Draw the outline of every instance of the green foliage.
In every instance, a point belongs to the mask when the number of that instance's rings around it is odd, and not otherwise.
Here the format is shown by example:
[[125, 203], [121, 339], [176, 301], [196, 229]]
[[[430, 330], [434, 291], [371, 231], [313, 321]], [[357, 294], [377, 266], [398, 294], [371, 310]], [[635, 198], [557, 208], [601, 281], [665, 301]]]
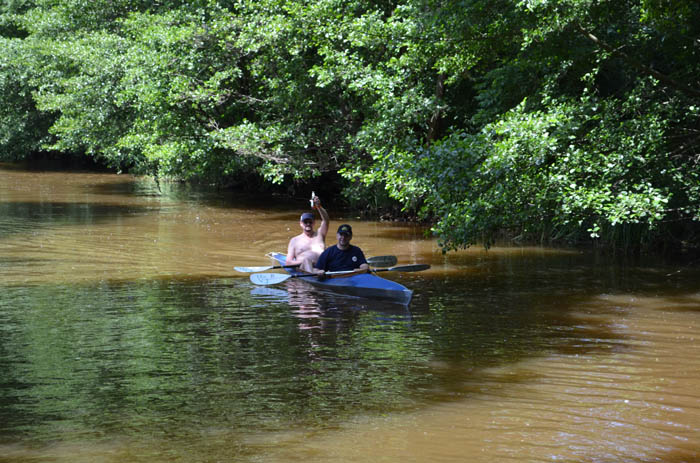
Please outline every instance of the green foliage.
[[276, 184], [322, 181], [324, 173], [340, 171], [351, 204], [368, 203], [373, 211], [392, 207], [389, 198], [403, 206], [405, 215], [417, 214], [430, 221], [446, 250], [493, 241], [504, 234], [528, 240], [590, 240], [627, 246], [649, 245], [670, 238], [684, 245], [697, 245], [700, 210], [699, 154], [700, 108], [700, 4], [693, 0], [571, 0], [467, 1], [403, 0], [241, 0], [233, 3], [214, 0], [147, 2], [143, 0], [12, 0], [0, 8], [0, 159], [17, 159], [39, 150], [92, 156], [118, 169], [220, 184], [251, 176]]
[[23, 43], [18, 39], [9, 39], [0, 37], [0, 47], [3, 51], [0, 57], [0, 160], [17, 160], [38, 151], [48, 136], [47, 131], [52, 122], [52, 115], [35, 111], [32, 99], [33, 88], [30, 82], [33, 77], [31, 70], [23, 65], [22, 56]]

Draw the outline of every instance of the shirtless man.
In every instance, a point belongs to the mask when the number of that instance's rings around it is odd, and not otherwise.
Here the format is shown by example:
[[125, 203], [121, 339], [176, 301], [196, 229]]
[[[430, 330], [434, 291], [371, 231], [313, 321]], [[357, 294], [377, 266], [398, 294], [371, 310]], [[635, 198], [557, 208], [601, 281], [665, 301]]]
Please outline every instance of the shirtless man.
[[302, 229], [302, 233], [292, 238], [289, 243], [287, 252], [286, 265], [293, 265], [300, 264], [300, 269], [309, 273], [313, 273], [313, 265], [325, 248], [325, 240], [329, 227], [329, 216], [327, 212], [321, 205], [320, 199], [315, 195], [313, 199], [315, 209], [319, 211], [322, 221], [318, 230], [314, 232], [314, 214], [309, 212], [302, 214], [299, 224]]

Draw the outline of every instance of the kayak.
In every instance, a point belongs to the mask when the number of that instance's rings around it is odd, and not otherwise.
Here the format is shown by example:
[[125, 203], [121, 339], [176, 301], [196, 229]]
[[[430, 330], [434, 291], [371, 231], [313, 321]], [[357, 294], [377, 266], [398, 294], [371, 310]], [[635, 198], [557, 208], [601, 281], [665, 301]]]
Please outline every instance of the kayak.
[[[341, 293], [355, 296], [385, 300], [407, 305], [410, 303], [413, 292], [402, 285], [393, 281], [382, 278], [372, 273], [363, 273], [340, 277], [331, 278], [321, 281], [314, 277], [299, 278], [302, 280], [314, 285], [332, 290]], [[281, 253], [272, 252], [267, 255], [283, 266], [286, 262], [286, 255]], [[292, 268], [285, 268], [285, 271], [293, 275], [302, 275], [306, 273]]]

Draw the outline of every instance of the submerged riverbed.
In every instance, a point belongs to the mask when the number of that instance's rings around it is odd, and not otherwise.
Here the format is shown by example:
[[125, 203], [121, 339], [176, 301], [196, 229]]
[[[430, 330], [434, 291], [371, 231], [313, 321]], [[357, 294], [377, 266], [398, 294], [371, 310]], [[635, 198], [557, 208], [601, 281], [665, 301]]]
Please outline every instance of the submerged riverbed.
[[442, 255], [436, 243], [414, 226], [361, 221], [329, 209], [333, 223], [350, 222], [366, 255], [397, 255], [400, 264], [429, 263], [433, 268], [421, 273], [382, 275], [415, 290], [409, 307], [331, 294], [296, 280], [269, 287], [256, 287], [233, 265], [266, 265], [268, 251], [285, 251], [288, 239], [298, 232], [298, 216], [305, 204], [259, 204], [227, 194], [207, 194], [127, 176], [88, 173], [30, 172], [0, 165], [0, 462], [243, 462], [340, 461], [433, 462], [556, 461], [695, 462], [700, 457], [700, 272], [697, 266], [647, 259], [626, 261], [568, 249], [496, 247]]

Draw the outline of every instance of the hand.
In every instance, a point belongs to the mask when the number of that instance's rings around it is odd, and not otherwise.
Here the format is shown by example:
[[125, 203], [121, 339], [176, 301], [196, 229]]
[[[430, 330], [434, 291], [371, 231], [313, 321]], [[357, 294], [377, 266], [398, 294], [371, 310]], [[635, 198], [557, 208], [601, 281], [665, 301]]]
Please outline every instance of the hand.
[[314, 208], [318, 208], [321, 207], [321, 202], [319, 197], [318, 196], [314, 196], [313, 201], [313, 206]]

